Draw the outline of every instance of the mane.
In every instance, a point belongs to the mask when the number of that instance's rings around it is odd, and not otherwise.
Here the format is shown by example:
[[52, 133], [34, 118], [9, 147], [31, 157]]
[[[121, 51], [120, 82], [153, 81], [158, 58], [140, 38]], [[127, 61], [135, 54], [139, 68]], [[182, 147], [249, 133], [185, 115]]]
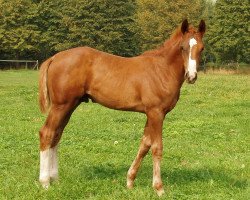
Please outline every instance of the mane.
[[182, 36], [181, 27], [179, 27], [171, 34], [170, 38], [171, 40], [175, 40], [180, 37]]
[[[170, 35], [169, 39], [168, 39], [161, 45], [154, 49], [146, 51], [143, 53], [142, 54], [142, 55], [146, 55], [159, 56], [163, 55], [166, 50], [165, 46], [166, 47], [169, 47], [177, 43], [182, 36], [181, 27], [179, 27]], [[189, 32], [195, 32], [195, 28], [194, 30], [193, 26], [190, 26], [189, 28]]]

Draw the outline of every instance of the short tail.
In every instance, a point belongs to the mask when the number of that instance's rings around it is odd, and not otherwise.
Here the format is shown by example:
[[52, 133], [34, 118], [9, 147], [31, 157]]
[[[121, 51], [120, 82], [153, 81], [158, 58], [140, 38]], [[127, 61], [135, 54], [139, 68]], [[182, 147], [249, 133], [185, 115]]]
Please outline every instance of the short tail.
[[40, 68], [39, 81], [39, 101], [40, 109], [42, 113], [46, 113], [48, 110], [50, 106], [50, 99], [49, 95], [47, 79], [48, 75], [48, 69], [50, 65], [53, 60], [54, 57], [52, 57], [43, 62]]

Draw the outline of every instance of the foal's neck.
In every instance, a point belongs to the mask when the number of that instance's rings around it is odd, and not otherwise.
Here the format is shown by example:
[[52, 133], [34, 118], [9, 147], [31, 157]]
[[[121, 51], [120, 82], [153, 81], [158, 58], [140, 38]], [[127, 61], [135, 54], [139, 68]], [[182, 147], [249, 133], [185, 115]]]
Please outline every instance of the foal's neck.
[[171, 38], [165, 42], [164, 45], [163, 57], [165, 58], [166, 66], [167, 67], [172, 69], [169, 70], [173, 71], [173, 73], [175, 76], [178, 81], [179, 79], [181, 86], [184, 81], [185, 70], [184, 66], [184, 62], [180, 46], [181, 38]]
[[166, 72], [167, 71], [172, 73], [174, 77], [173, 78], [178, 81], [180, 86], [181, 86], [184, 81], [185, 68], [184, 67], [184, 61], [182, 55], [182, 53], [180, 47], [180, 43], [182, 38], [181, 34], [177, 31], [175, 34], [160, 47], [156, 49], [150, 50], [143, 53], [142, 56], [148, 56], [153, 57], [157, 60], [158, 59], [164, 59], [164, 66], [161, 66], [161, 68], [165, 68]]

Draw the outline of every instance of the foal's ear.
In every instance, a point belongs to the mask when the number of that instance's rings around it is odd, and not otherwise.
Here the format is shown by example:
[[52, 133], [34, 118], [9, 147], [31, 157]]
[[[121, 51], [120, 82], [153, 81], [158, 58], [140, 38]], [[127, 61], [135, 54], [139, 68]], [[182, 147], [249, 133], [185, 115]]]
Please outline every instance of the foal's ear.
[[188, 21], [186, 18], [182, 23], [181, 27], [181, 31], [184, 35], [187, 31], [188, 33], [188, 28], [189, 26]]
[[201, 20], [199, 26], [198, 30], [201, 34], [203, 36], [206, 30], [206, 25], [204, 20]]

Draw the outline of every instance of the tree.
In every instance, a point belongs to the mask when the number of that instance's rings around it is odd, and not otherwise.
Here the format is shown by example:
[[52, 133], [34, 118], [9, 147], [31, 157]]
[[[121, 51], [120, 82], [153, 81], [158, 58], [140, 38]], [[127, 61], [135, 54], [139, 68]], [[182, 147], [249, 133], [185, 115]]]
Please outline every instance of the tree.
[[175, 28], [181, 23], [183, 19], [187, 18], [190, 22], [196, 25], [201, 18], [204, 8], [205, 0], [177, 0], [173, 1], [161, 0], [137, 0], [138, 7], [137, 12], [137, 22], [140, 29], [141, 35], [140, 33], [142, 44], [142, 49], [147, 50], [153, 48], [163, 42], [167, 38], [168, 38]]
[[2, 56], [5, 55], [9, 58], [29, 58], [44, 59], [60, 51], [74, 47], [87, 45], [92, 47], [112, 53], [124, 56], [131, 56], [139, 53], [139, 41], [137, 38], [134, 16], [136, 6], [133, 0], [126, 0], [122, 1], [112, 0], [73, 0], [69, 1], [65, 0], [56, 1], [44, 0], [14, 0], [4, 1], [0, 0], [0, 8], [2, 12], [0, 14], [0, 52]]
[[66, 24], [69, 31], [68, 40], [66, 46], [77, 46], [86, 45], [97, 48], [97, 49], [124, 56], [131, 56], [138, 53], [139, 46], [136, 34], [135, 22], [134, 21], [135, 5], [132, 0], [119, 1], [115, 0], [100, 0], [92, 1], [80, 0], [76, 1], [76, 0], [71, 2], [71, 10], [67, 9], [65, 14], [61, 21], [61, 24]]
[[67, 40], [69, 34], [68, 31], [67, 26], [61, 22], [63, 19], [66, 5], [66, 1], [64, 0], [58, 1], [43, 0], [39, 1], [36, 1], [36, 10], [37, 14], [35, 19], [34, 19], [32, 23], [33, 23], [39, 28], [40, 34], [40, 39], [41, 40], [37, 41], [40, 51], [38, 55], [40, 59], [44, 59], [52, 55], [61, 50], [67, 49], [65, 48], [59, 48], [60, 45], [65, 43]]
[[218, 63], [239, 62], [244, 62], [249, 63], [250, 61], [249, 52], [250, 48], [249, 25], [248, 23], [250, 19], [250, 5], [248, 0], [236, 0], [232, 1], [226, 0], [217, 0], [215, 4], [214, 16], [211, 21], [210, 30], [208, 34], [208, 44], [212, 47], [213, 51], [212, 53], [214, 54], [216, 58]]
[[33, 18], [36, 14], [35, 12], [34, 5], [28, 0], [11, 0], [7, 1], [2, 1], [0, 5], [0, 11], [1, 9], [0, 18], [0, 47], [1, 51], [12, 56], [16, 59], [23, 58], [28, 58], [30, 55], [30, 53], [33, 54], [37, 53], [39, 51], [37, 45], [37, 40], [39, 40], [39, 36], [40, 32], [39, 33], [38, 27], [32, 24]]

